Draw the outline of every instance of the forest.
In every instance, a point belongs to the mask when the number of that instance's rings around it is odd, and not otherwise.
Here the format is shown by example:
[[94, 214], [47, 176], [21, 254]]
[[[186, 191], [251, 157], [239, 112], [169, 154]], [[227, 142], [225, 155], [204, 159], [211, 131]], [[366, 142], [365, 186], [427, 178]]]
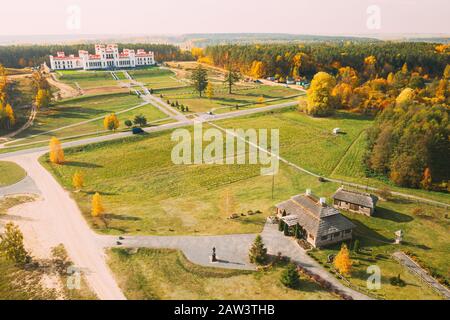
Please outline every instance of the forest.
[[[20, 68], [37, 66], [45, 62], [49, 65], [49, 55], [54, 55], [59, 51], [64, 51], [66, 55], [73, 54], [77, 55], [79, 50], [86, 50], [92, 53], [94, 52], [94, 45], [88, 44], [79, 44], [75, 45], [24, 45], [0, 46], [0, 64], [7, 68]], [[192, 60], [192, 54], [188, 51], [182, 51], [177, 46], [162, 44], [134, 44], [119, 44], [119, 51], [124, 48], [133, 49], [143, 49], [147, 51], [153, 51], [155, 54], [155, 60], [158, 62], [170, 60]]]
[[311, 80], [311, 85], [307, 92], [307, 102], [300, 102], [299, 109], [313, 116], [331, 116], [337, 108], [375, 116], [375, 125], [368, 131], [367, 148], [365, 157], [366, 175], [390, 180], [396, 185], [431, 190], [446, 191], [450, 190], [450, 173], [448, 162], [450, 156], [449, 95], [450, 65], [450, 45], [410, 42], [334, 43], [311, 43], [299, 45], [266, 45], [229, 45], [208, 47], [204, 50], [196, 49], [192, 51], [199, 61], [240, 72], [255, 78], [273, 77], [279, 82], [285, 82], [287, 78]]

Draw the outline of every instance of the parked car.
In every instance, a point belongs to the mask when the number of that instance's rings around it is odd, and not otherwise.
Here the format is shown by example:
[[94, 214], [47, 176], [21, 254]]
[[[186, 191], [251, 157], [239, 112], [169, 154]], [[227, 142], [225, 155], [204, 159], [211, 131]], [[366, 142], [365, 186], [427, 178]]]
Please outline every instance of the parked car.
[[136, 127], [132, 129], [132, 134], [140, 134], [144, 133], [144, 130], [142, 128]]

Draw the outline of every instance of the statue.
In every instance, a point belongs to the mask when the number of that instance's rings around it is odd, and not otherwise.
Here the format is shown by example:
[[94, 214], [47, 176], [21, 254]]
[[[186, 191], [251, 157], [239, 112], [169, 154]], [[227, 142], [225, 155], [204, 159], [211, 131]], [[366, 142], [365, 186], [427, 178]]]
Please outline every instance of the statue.
[[212, 252], [211, 261], [213, 262], [217, 262], [216, 253], [216, 249], [217, 248], [213, 247]]

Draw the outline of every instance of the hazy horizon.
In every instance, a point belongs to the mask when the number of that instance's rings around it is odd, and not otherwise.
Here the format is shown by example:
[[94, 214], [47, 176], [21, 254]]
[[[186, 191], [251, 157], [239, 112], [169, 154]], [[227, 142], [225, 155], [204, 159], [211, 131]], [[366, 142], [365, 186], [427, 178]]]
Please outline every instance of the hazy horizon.
[[325, 0], [310, 1], [302, 0], [286, 0], [280, 5], [274, 5], [273, 1], [265, 0], [250, 0], [246, 1], [230, 0], [226, 1], [210, 0], [174, 1], [156, 1], [134, 0], [131, 5], [124, 5], [124, 1], [115, 1], [61, 0], [57, 2], [46, 0], [31, 2], [20, 0], [3, 4], [3, 11], [9, 13], [1, 18], [4, 28], [0, 29], [0, 36], [103, 35], [177, 35], [195, 33], [283, 33], [305, 35], [343, 35], [366, 36], [402, 34], [420, 35], [427, 34], [450, 34], [450, 2], [446, 0], [431, 0], [426, 2], [418, 0], [345, 0], [341, 1]]

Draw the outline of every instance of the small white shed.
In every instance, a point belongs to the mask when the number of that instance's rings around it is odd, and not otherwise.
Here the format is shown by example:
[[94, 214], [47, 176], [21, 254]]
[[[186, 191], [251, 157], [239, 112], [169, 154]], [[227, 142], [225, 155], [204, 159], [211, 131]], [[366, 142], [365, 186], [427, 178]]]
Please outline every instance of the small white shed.
[[341, 131], [341, 129], [339, 128], [334, 128], [333, 130], [333, 134], [336, 135], [340, 133]]

